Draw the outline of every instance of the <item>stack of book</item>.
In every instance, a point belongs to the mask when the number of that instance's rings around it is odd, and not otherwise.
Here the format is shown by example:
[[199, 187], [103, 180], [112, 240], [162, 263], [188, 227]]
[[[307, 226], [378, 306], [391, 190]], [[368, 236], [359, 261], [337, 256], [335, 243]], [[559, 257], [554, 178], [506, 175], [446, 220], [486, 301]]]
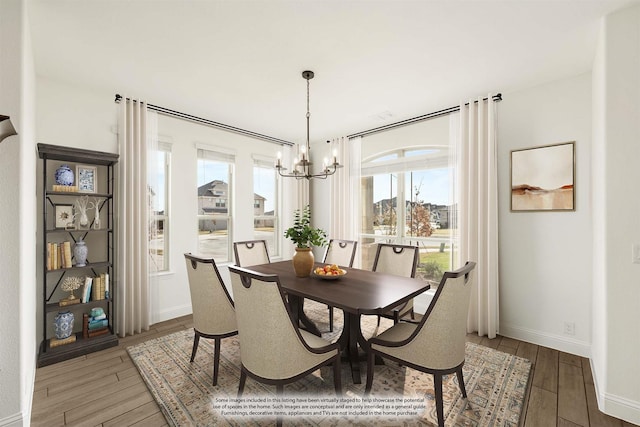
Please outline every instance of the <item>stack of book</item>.
[[84, 286], [82, 290], [82, 302], [85, 303], [92, 301], [102, 300], [108, 298], [109, 298], [109, 273], [103, 273], [95, 277], [86, 276]]
[[51, 242], [47, 244], [47, 270], [56, 270], [62, 268], [72, 268], [72, 258], [71, 245], [69, 241], [66, 241], [61, 243], [51, 243]]
[[78, 190], [78, 186], [57, 185], [53, 185], [51, 189], [55, 192], [77, 192]]
[[83, 314], [83, 334], [84, 338], [90, 338], [110, 333], [109, 332], [109, 322], [107, 317], [103, 310], [99, 308], [93, 308], [91, 314]]

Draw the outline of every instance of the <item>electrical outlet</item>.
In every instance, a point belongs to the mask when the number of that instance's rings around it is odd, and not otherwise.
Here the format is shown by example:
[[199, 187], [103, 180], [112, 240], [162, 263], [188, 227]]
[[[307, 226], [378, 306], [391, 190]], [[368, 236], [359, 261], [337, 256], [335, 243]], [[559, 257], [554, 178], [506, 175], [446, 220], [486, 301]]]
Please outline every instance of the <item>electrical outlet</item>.
[[575, 335], [575, 323], [573, 322], [564, 322], [564, 334], [567, 335]]
[[638, 264], [640, 264], [640, 244], [636, 243], [632, 245], [632, 262]]

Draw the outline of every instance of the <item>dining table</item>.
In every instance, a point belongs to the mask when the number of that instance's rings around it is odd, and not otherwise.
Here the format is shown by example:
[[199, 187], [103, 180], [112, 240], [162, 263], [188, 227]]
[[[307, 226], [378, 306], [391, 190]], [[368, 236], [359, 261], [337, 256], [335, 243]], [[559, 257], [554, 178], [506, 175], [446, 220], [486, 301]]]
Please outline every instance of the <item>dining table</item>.
[[[263, 274], [274, 274], [278, 276], [280, 284], [288, 299], [294, 320], [310, 332], [320, 336], [320, 332], [316, 326], [305, 314], [303, 309], [304, 299], [308, 299], [341, 309], [344, 313], [344, 326], [338, 341], [343, 355], [349, 362], [354, 384], [360, 384], [361, 380], [359, 348], [368, 353], [369, 345], [362, 333], [360, 319], [360, 315], [380, 315], [428, 290], [430, 285], [418, 279], [355, 268], [341, 267], [347, 273], [332, 280], [312, 275], [308, 277], [297, 277], [293, 269], [292, 260], [250, 266], [250, 269]], [[316, 262], [314, 268], [325, 265]]]

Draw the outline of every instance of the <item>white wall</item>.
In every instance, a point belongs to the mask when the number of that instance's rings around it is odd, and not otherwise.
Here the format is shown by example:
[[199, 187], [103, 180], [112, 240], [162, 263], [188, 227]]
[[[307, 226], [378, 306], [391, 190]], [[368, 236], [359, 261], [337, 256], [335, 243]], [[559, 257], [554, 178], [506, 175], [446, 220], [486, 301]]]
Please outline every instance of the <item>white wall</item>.
[[2, 3], [0, 18], [0, 114], [9, 115], [19, 135], [9, 137], [0, 144], [0, 192], [2, 199], [0, 206], [0, 241], [11, 244], [5, 244], [0, 257], [0, 294], [0, 322], [1, 327], [0, 364], [0, 426], [20, 426], [29, 424], [37, 353], [36, 343], [34, 306], [36, 302], [35, 265], [35, 180], [34, 104], [35, 76], [25, 3], [18, 0], [7, 0]]
[[[521, 91], [504, 94], [504, 99], [499, 105], [498, 124], [498, 150], [500, 274], [500, 334], [588, 357], [591, 343], [591, 275], [590, 264], [592, 253], [591, 148], [591, 74], [585, 74]], [[565, 142], [575, 141], [576, 174], [575, 189], [575, 212], [510, 212], [510, 154], [511, 150]], [[564, 322], [575, 323], [575, 335], [564, 334]]]
[[594, 297], [602, 298], [601, 307], [595, 310], [594, 327], [595, 352], [593, 361], [596, 390], [600, 409], [609, 414], [640, 425], [640, 365], [640, 330], [638, 323], [640, 308], [640, 265], [632, 263], [632, 245], [640, 243], [640, 198], [635, 186], [640, 180], [639, 162], [640, 150], [640, 6], [616, 12], [604, 18], [594, 68], [597, 72], [594, 79], [594, 110], [599, 116], [594, 123], [594, 163], [598, 178], [596, 216], [601, 222], [594, 222], [594, 233], [598, 247], [594, 254], [594, 263], [599, 262], [603, 265], [594, 270]]

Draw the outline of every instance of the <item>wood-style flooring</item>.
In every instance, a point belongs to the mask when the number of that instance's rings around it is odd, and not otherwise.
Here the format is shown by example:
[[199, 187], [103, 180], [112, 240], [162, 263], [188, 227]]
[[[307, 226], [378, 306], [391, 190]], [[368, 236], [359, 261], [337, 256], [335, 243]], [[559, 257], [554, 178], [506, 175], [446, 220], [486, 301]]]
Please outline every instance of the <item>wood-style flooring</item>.
[[[126, 347], [173, 332], [193, 327], [191, 315], [153, 325], [146, 333], [121, 339], [117, 347], [37, 369], [36, 374], [31, 422], [33, 426], [166, 426], [165, 419], [126, 351]], [[634, 425], [606, 415], [598, 411], [592, 375], [588, 359], [505, 337], [499, 337], [491, 340], [470, 334], [466, 340], [529, 359], [533, 364], [532, 377], [521, 422], [524, 427], [546, 427], [550, 426], [567, 427], [629, 427]]]

